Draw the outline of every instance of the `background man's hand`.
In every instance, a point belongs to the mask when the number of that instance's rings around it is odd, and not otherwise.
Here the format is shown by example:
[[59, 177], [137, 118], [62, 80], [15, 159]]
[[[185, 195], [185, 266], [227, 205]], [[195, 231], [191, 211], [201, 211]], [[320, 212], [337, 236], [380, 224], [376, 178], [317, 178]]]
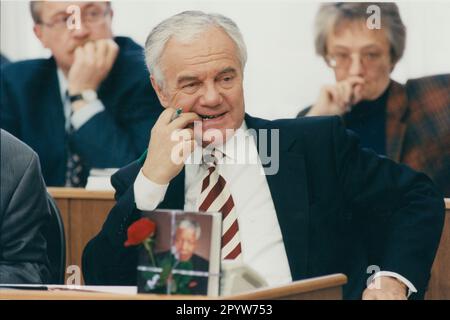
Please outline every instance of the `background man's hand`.
[[69, 71], [68, 76], [68, 85], [69, 95], [79, 94], [84, 90], [92, 90], [96, 91], [101, 82], [104, 80], [109, 73], [114, 63], [118, 53], [119, 47], [115, 41], [111, 39], [102, 39], [95, 41], [91, 41], [82, 46], [78, 47], [75, 51], [74, 56], [74, 62]]
[[[399, 280], [395, 278], [386, 276], [381, 276], [373, 281], [363, 293], [362, 298], [364, 300], [407, 300], [407, 289], [406, 285]], [[378, 288], [376, 287], [378, 283]]]
[[184, 165], [184, 161], [193, 152], [196, 145], [193, 129], [186, 127], [190, 124], [197, 120], [201, 122], [201, 117], [194, 113], [182, 113], [176, 120], [170, 121], [175, 111], [173, 108], [167, 108], [160, 116], [151, 131], [151, 136], [149, 144], [149, 150], [142, 169], [144, 175], [150, 180], [155, 183], [163, 185], [168, 184], [182, 169]]
[[353, 76], [335, 84], [323, 86], [320, 91], [318, 99], [307, 115], [310, 116], [333, 115], [341, 115], [349, 111], [350, 111], [351, 106], [359, 102], [361, 98], [362, 85], [364, 84], [364, 78]]

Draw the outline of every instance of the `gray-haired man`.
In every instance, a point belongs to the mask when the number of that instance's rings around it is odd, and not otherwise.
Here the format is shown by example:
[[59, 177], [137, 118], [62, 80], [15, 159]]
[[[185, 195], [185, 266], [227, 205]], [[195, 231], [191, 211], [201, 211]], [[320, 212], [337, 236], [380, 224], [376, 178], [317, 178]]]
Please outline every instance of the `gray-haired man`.
[[[243, 75], [246, 59], [245, 45], [237, 25], [225, 16], [192, 11], [172, 16], [155, 27], [147, 39], [146, 51], [152, 84], [165, 110], [153, 127], [147, 154], [139, 160], [122, 169], [111, 178], [116, 190], [117, 203], [110, 213], [101, 231], [84, 249], [83, 268], [86, 282], [93, 284], [133, 284], [136, 280], [136, 249], [124, 247], [127, 226], [140, 217], [140, 210], [153, 210], [157, 208], [184, 209], [188, 211], [220, 211], [222, 215], [222, 259], [237, 260], [248, 265], [262, 275], [272, 287], [296, 280], [338, 272], [348, 274], [349, 282], [345, 289], [345, 298], [364, 298], [405, 299], [409, 289], [423, 294], [442, 228], [444, 203], [427, 177], [359, 148], [357, 140], [344, 129], [338, 117], [312, 118], [269, 121], [246, 115], [244, 109]], [[265, 173], [263, 163], [233, 162], [238, 156], [234, 149], [226, 147], [234, 138], [251, 159], [262, 149], [279, 153], [279, 170], [273, 174]], [[376, 241], [376, 235], [367, 240], [366, 227], [379, 220], [385, 220], [383, 230], [389, 239], [386, 246], [367, 249], [368, 240]], [[195, 150], [207, 151], [212, 144], [214, 160], [197, 163], [173, 161], [173, 151], [186, 160]], [[380, 286], [366, 289], [367, 267], [376, 263], [384, 273], [377, 273]], [[277, 132], [271, 138], [275, 143], [263, 144], [266, 131]], [[189, 125], [198, 121], [203, 129], [196, 133]], [[174, 121], [172, 115], [179, 106], [185, 111]], [[258, 132], [256, 139], [248, 134], [248, 128]], [[173, 141], [174, 134], [183, 139]]]

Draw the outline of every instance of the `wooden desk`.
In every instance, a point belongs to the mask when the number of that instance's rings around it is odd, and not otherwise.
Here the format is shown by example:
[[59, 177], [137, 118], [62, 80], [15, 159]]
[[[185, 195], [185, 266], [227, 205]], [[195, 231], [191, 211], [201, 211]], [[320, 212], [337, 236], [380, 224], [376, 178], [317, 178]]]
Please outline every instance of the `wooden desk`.
[[181, 295], [175, 295], [169, 296], [165, 295], [145, 294], [118, 294], [108, 293], [88, 292], [65, 290], [37, 291], [35, 290], [0, 290], [0, 299], [39, 300], [120, 300], [188, 300], [208, 299], [257, 300], [265, 299], [270, 300], [280, 299], [283, 300], [342, 300], [342, 287], [347, 281], [347, 277], [342, 274], [335, 274], [326, 276], [297, 281], [290, 284], [278, 287], [266, 289], [262, 289], [248, 293], [215, 298], [215, 297]]
[[83, 250], [88, 241], [94, 237], [100, 230], [109, 212], [115, 203], [113, 192], [105, 191], [90, 191], [80, 188], [53, 188], [48, 188], [49, 193], [53, 196], [59, 208], [64, 222], [66, 237], [66, 268], [71, 265], [75, 265], [81, 267], [81, 259]]
[[450, 300], [450, 198], [446, 198], [445, 201], [446, 210], [444, 226], [439, 246], [434, 263], [432, 268], [430, 281], [429, 282], [429, 288], [424, 299], [431, 299]]
[[270, 300], [274, 299], [291, 300], [342, 300], [342, 286], [347, 283], [347, 277], [343, 274], [334, 274], [336, 275], [331, 275], [293, 282], [294, 283], [288, 285], [270, 289], [263, 289], [243, 294], [234, 295], [223, 297], [224, 299], [239, 300]]
[[[55, 199], [62, 214], [65, 226], [67, 249], [67, 266], [74, 265], [81, 267], [81, 262], [82, 252], [87, 242], [95, 236], [100, 230], [109, 212], [115, 203], [114, 197], [112, 192], [97, 191], [86, 191], [85, 189], [73, 188], [48, 188], [49, 192]], [[426, 294], [426, 299], [450, 299], [450, 199], [445, 199], [446, 207], [445, 223], [438, 251], [432, 268], [431, 277], [429, 284], [429, 289]]]

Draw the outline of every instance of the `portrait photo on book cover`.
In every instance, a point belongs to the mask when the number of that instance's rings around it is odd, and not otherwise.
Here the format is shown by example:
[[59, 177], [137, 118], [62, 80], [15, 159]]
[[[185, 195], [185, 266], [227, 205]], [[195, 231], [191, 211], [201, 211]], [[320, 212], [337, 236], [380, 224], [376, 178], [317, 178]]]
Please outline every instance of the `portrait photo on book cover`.
[[138, 292], [144, 293], [203, 295], [218, 295], [219, 288], [221, 217], [221, 213], [200, 213], [172, 210], [158, 210], [144, 213], [142, 218], [134, 223], [142, 225], [138, 228], [145, 238], [141, 244], [137, 274], [138, 278]]

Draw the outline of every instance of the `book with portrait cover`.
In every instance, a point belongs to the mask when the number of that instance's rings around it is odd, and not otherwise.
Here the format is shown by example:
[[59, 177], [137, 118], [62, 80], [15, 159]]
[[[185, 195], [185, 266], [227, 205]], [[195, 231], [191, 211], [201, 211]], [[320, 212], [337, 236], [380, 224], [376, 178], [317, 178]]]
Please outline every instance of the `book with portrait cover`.
[[140, 243], [138, 268], [137, 269], [138, 293], [178, 294], [219, 296], [221, 236], [221, 213], [217, 212], [189, 212], [177, 210], [156, 210], [144, 212], [141, 221], [146, 227], [137, 228], [136, 233], [144, 234], [145, 240]]

